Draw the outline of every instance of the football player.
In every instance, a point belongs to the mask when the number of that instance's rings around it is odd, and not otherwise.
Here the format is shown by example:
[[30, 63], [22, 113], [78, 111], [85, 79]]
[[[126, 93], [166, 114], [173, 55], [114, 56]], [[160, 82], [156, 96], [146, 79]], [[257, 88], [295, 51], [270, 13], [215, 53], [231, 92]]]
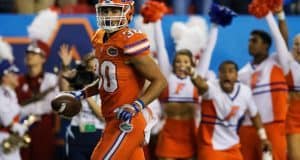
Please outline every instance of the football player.
[[[133, 29], [127, 27], [132, 18], [134, 11], [134, 0], [100, 0], [96, 7], [98, 24], [99, 28], [92, 38], [92, 41], [99, 64], [100, 86], [97, 81], [84, 89], [80, 91], [72, 92], [77, 98], [84, 98], [99, 93], [102, 101], [102, 113], [107, 123], [101, 140], [95, 148], [91, 158], [92, 160], [105, 159], [122, 159], [139, 160], [144, 159], [144, 155], [142, 146], [144, 138], [144, 130], [146, 126], [146, 122], [141, 112], [151, 102], [159, 95], [166, 85], [166, 81], [159, 69], [157, 65], [150, 56], [149, 46], [149, 42], [145, 34]], [[141, 93], [142, 88], [146, 79], [151, 82], [145, 92]]]
[[[96, 145], [98, 140], [101, 136], [104, 129], [105, 125], [101, 111], [101, 101], [98, 94], [96, 95], [80, 101], [82, 106], [82, 107], [80, 112], [72, 118], [70, 125], [67, 127], [66, 138], [66, 154], [69, 160], [89, 160], [93, 150]], [[63, 44], [60, 49], [60, 57], [62, 61], [64, 68], [61, 72], [63, 79], [61, 79], [61, 87], [67, 91], [70, 90], [79, 90], [83, 88], [87, 85], [93, 82], [97, 77], [94, 72], [95, 72], [98, 62], [93, 52], [88, 54], [84, 56], [82, 63], [78, 65], [76, 69], [72, 69], [68, 67], [72, 61], [72, 49], [69, 51], [68, 45]]]

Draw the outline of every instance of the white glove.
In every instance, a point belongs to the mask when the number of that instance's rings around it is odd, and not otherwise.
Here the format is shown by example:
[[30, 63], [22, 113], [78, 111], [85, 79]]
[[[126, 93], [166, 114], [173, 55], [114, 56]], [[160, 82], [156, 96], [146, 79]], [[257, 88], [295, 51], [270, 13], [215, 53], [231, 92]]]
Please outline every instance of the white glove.
[[27, 127], [19, 123], [14, 123], [11, 128], [11, 131], [18, 134], [19, 136], [23, 136], [26, 132], [28, 129]]

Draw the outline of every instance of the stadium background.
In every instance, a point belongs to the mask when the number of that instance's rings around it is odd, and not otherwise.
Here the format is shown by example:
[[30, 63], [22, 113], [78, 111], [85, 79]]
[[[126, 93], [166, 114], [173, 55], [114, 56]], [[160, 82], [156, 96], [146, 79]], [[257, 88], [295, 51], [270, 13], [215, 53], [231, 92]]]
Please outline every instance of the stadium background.
[[[250, 32], [254, 29], [263, 29], [268, 31], [267, 24], [264, 19], [258, 20], [251, 16], [244, 16], [239, 16], [234, 20], [232, 25], [228, 27], [220, 29], [217, 43], [214, 51], [210, 68], [215, 71], [217, 70], [217, 66], [224, 60], [228, 60], [228, 59], [236, 61], [241, 68], [250, 58], [247, 47]], [[53, 33], [52, 37], [48, 43], [51, 47], [51, 53], [47, 61], [45, 68], [48, 71], [52, 72], [55, 66], [59, 67], [60, 63], [58, 55], [59, 46], [64, 43], [75, 45], [77, 50], [80, 55], [83, 55], [93, 50], [89, 40], [93, 33], [97, 28], [95, 15], [77, 15], [75, 16], [60, 16], [57, 31]], [[16, 63], [23, 73], [25, 70], [24, 61], [25, 49], [30, 41], [27, 36], [27, 26], [32, 22], [34, 15], [1, 14], [0, 17], [1, 23], [0, 34], [3, 38], [12, 44]], [[170, 27], [174, 21], [186, 21], [189, 16], [180, 16], [168, 15], [163, 18], [163, 30], [167, 49], [172, 61], [174, 50], [174, 44], [170, 32]], [[291, 45], [292, 38], [298, 33], [300, 33], [300, 16], [287, 16], [287, 22], [289, 29], [289, 44]], [[273, 44], [270, 52], [274, 51]]]

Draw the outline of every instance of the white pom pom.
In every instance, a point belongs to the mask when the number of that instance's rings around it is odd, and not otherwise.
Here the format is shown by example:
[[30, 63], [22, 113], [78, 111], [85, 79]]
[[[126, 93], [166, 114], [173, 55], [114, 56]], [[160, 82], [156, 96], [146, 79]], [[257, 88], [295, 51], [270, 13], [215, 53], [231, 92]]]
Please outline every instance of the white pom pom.
[[193, 27], [186, 31], [182, 37], [179, 41], [176, 41], [176, 50], [184, 49], [188, 49], [189, 50], [194, 54], [198, 53], [199, 52], [201, 48], [205, 47], [206, 41], [206, 40], [202, 34], [198, 32], [198, 29]]
[[[208, 34], [206, 21], [202, 17], [196, 16], [192, 16], [188, 21], [186, 24], [180, 23], [182, 22], [177, 22], [173, 23], [172, 30], [173, 37], [176, 45], [176, 51], [180, 50], [181, 49], [187, 49], [189, 50], [195, 55], [200, 53], [200, 51], [205, 49], [207, 42]], [[174, 27], [174, 32], [173, 29], [173, 25]]]
[[48, 9], [40, 11], [31, 24], [27, 29], [28, 31], [29, 36], [31, 39], [35, 39], [40, 40], [47, 43], [51, 36], [53, 31], [55, 30], [58, 18], [58, 14], [56, 12], [49, 10], [51, 9]]
[[6, 59], [11, 62], [15, 61], [14, 60], [14, 57], [12, 51], [12, 47], [7, 42], [3, 41], [3, 40], [0, 36], [0, 59]]
[[203, 17], [197, 16], [191, 16], [186, 24], [188, 27], [198, 26], [201, 30], [207, 32], [208, 27], [206, 21]]
[[180, 22], [174, 22], [171, 27], [171, 35], [173, 38], [176, 44], [176, 41], [180, 40], [182, 37], [183, 36], [184, 36], [185, 31], [189, 30], [188, 29], [184, 23]]

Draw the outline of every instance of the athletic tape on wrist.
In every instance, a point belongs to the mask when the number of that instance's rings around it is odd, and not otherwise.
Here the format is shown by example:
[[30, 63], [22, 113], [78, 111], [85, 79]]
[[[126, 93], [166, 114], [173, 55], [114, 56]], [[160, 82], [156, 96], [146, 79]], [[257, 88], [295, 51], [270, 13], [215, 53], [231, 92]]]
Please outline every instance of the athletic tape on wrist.
[[266, 140], [267, 138], [266, 130], [264, 128], [260, 128], [258, 131], [258, 135], [261, 140]]
[[140, 111], [138, 104], [134, 103], [132, 105], [135, 111], [138, 112]]
[[138, 106], [141, 110], [145, 108], [145, 105], [143, 101], [139, 99], [138, 99], [134, 101], [134, 104], [138, 105]]

